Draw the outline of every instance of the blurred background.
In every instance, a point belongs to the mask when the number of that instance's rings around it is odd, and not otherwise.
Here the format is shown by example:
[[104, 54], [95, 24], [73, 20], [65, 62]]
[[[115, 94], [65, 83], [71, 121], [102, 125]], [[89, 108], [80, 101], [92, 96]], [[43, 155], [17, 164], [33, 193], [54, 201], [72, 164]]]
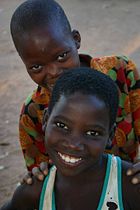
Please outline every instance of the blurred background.
[[[7, 200], [9, 199], [18, 182], [22, 180], [23, 175], [26, 171], [23, 158], [18, 139], [18, 124], [20, 108], [25, 98], [36, 86], [29, 77], [22, 62], [18, 56], [11, 39], [9, 29], [10, 18], [17, 6], [23, 2], [23, 0], [0, 0], [0, 206]], [[58, 0], [64, 9], [70, 21], [72, 28], [79, 30], [82, 38], [82, 43], [80, 51], [78, 52], [92, 55], [93, 57], [97, 57], [105, 55], [110, 55], [114, 54], [119, 55], [127, 55], [134, 61], [140, 70], [140, 0], [69, 0]]]

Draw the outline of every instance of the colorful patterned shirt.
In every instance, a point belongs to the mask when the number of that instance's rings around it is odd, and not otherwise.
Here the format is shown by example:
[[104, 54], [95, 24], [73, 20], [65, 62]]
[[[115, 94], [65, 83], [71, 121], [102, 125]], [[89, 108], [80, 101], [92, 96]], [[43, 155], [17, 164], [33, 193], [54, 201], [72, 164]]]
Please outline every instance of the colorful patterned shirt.
[[[110, 147], [106, 149], [106, 153], [111, 153], [119, 156], [124, 159], [129, 161], [133, 161], [136, 155], [139, 143], [140, 137], [140, 78], [137, 71], [135, 64], [125, 56], [107, 56], [99, 58], [92, 58], [87, 55], [79, 55], [81, 60], [89, 64], [91, 68], [95, 69], [104, 73], [110, 76], [114, 80], [118, 87], [119, 95], [119, 105], [117, 117], [116, 122], [117, 127], [115, 132], [115, 136]], [[38, 86], [38, 88], [28, 97], [23, 105], [20, 117], [19, 125], [19, 129], [20, 141], [26, 164], [28, 170], [31, 170], [34, 166], [38, 166], [43, 160], [48, 162], [49, 158], [47, 154], [47, 147], [45, 150], [44, 139], [44, 133], [42, 130], [42, 124], [43, 112], [44, 108], [48, 107], [50, 96], [50, 91], [42, 87]]]

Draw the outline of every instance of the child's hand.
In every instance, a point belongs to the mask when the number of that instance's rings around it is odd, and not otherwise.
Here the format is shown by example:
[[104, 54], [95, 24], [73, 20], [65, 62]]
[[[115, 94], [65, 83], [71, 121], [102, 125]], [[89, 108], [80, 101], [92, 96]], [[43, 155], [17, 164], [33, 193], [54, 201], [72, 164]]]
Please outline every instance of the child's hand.
[[128, 169], [127, 174], [129, 177], [130, 175], [134, 177], [132, 177], [132, 182], [133, 184], [137, 184], [140, 183], [140, 162], [136, 162], [138, 163], [133, 164], [132, 168]]
[[32, 170], [32, 175], [38, 179], [39, 181], [43, 181], [45, 176], [49, 175], [48, 174], [48, 163], [47, 162], [44, 162], [40, 163], [39, 167], [34, 167]]
[[33, 177], [34, 177], [40, 181], [43, 181], [45, 176], [49, 175], [48, 174], [48, 164], [47, 162], [43, 162], [41, 163], [40, 163], [39, 167], [34, 167], [32, 170], [32, 172], [27, 172], [29, 173], [25, 175], [23, 179], [22, 183], [25, 183], [31, 185], [33, 182]]

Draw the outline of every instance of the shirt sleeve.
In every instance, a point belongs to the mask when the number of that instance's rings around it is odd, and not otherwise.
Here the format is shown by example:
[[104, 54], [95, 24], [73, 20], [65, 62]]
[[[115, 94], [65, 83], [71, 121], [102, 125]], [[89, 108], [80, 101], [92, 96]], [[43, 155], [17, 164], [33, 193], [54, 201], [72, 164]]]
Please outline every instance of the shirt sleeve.
[[119, 105], [119, 112], [121, 107], [122, 108], [120, 117], [121, 116], [123, 120], [120, 120], [119, 118], [116, 131], [116, 137], [118, 133], [118, 138], [121, 132], [122, 132], [126, 135], [124, 143], [124, 146], [122, 143], [121, 151], [125, 153], [129, 156], [132, 161], [136, 158], [138, 150], [140, 137], [140, 79], [138, 71], [134, 62], [125, 56], [118, 56], [119, 64], [119, 66], [117, 74], [117, 83], [119, 87], [121, 94]]
[[118, 87], [119, 95], [119, 104], [116, 122], [116, 129], [114, 138], [110, 147], [106, 151], [114, 154], [119, 156], [125, 160], [132, 161], [136, 158], [139, 145], [140, 135], [140, 79], [138, 71], [134, 62], [125, 56], [105, 56], [98, 58], [93, 58], [91, 61], [91, 67], [106, 74], [112, 78]]
[[137, 68], [134, 62], [133, 61], [128, 59], [128, 62], [126, 66], [127, 78], [129, 89], [130, 106], [132, 114], [133, 120], [134, 129], [137, 143], [135, 144], [137, 145], [136, 152], [136, 159], [140, 156], [139, 152], [140, 144], [140, 76]]
[[42, 129], [42, 125], [43, 111], [46, 106], [46, 105], [39, 104], [35, 103], [31, 98], [28, 102], [23, 104], [20, 116], [19, 123], [19, 138], [27, 169], [30, 171], [31, 171], [33, 167], [38, 166], [39, 166], [40, 163], [46, 161], [48, 162], [48, 156], [45, 148], [44, 139], [44, 133]]

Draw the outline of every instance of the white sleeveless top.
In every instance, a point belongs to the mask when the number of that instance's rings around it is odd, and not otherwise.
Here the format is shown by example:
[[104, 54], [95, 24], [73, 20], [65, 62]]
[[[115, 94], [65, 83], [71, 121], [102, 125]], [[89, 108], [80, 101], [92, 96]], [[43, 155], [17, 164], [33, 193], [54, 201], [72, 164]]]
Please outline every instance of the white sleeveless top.
[[[113, 155], [108, 155], [108, 158], [106, 172], [105, 178], [100, 200], [97, 210], [109, 210], [110, 208], [115, 210], [123, 210], [122, 193], [122, 180], [121, 175], [122, 177], [121, 164], [121, 160], [119, 157], [111, 156]], [[40, 201], [39, 210], [56, 210], [55, 204], [54, 185], [55, 178], [56, 174], [56, 168], [54, 165], [50, 170], [50, 172], [48, 176], [46, 178], [44, 182], [41, 194]]]

